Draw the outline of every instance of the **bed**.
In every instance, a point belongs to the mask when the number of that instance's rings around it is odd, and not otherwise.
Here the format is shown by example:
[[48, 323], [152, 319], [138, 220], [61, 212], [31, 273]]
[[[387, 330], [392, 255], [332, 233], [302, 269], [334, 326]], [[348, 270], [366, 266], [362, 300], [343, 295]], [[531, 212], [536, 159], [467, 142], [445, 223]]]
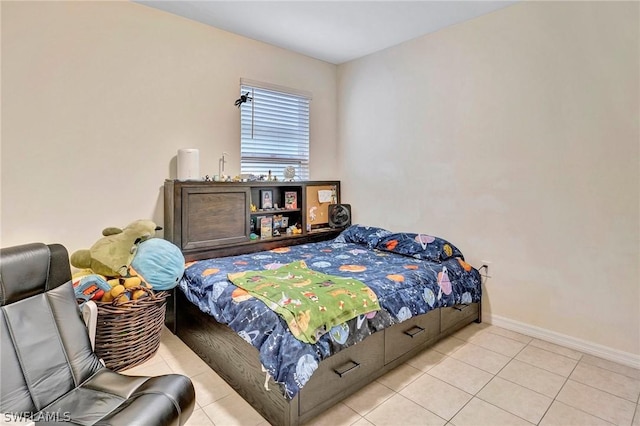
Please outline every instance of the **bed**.
[[[353, 225], [332, 240], [275, 248], [268, 251], [188, 262], [168, 315], [173, 331], [273, 425], [296, 425], [307, 421], [445, 336], [474, 321], [480, 321], [481, 281], [479, 272], [466, 262], [460, 250], [446, 240], [422, 234], [395, 233], [376, 227]], [[324, 300], [318, 300], [312, 289], [333, 285], [345, 278], [358, 280], [374, 293], [379, 310], [361, 310], [348, 321], [315, 329], [306, 342], [295, 336], [284, 318], [273, 310], [275, 305], [292, 306], [307, 296], [320, 311]], [[301, 295], [291, 297], [285, 290], [272, 306], [230, 281], [230, 277], [247, 276], [246, 281], [263, 278], [270, 273], [281, 274], [290, 267], [308, 269], [323, 279], [306, 287]], [[357, 296], [347, 292], [352, 299]], [[333, 290], [337, 294], [345, 290]]]

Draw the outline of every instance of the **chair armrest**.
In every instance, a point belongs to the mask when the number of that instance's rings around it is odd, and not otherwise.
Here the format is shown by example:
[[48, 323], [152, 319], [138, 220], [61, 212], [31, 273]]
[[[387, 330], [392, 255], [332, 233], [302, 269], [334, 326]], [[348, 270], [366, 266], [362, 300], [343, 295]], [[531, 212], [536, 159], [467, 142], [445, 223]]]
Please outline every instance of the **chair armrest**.
[[87, 328], [91, 344], [92, 350], [95, 350], [95, 339], [97, 323], [98, 312], [96, 303], [90, 300], [82, 305], [82, 313], [83, 319]]

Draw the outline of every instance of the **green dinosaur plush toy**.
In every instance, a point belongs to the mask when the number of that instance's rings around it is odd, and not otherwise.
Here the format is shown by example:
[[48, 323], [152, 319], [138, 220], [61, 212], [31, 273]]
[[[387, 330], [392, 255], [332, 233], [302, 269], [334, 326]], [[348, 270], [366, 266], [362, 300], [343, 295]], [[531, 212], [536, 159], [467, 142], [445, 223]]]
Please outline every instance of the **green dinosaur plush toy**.
[[70, 262], [74, 267], [82, 269], [90, 268], [94, 273], [110, 277], [126, 276], [130, 265], [139, 244], [154, 236], [156, 230], [163, 229], [150, 220], [137, 220], [123, 229], [112, 227], [103, 230], [103, 236], [89, 249], [78, 250], [71, 255]]

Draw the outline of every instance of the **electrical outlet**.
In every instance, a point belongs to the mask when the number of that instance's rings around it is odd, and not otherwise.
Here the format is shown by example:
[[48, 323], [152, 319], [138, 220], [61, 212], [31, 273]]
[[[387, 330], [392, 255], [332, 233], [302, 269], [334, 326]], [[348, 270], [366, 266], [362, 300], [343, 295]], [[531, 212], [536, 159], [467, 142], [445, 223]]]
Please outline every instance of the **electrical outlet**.
[[491, 278], [490, 272], [490, 267], [492, 264], [493, 263], [489, 260], [481, 260], [482, 266], [480, 267], [485, 269], [484, 274], [485, 277], [487, 278]]

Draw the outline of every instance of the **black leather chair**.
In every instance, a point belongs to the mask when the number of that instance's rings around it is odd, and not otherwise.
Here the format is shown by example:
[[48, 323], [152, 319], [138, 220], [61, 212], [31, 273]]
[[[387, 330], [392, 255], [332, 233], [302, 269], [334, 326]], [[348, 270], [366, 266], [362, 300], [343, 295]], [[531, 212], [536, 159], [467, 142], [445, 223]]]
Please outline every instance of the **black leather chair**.
[[78, 308], [73, 290], [67, 250], [63, 246], [35, 243], [0, 250], [0, 411], [5, 421], [16, 415], [27, 417], [39, 424], [61, 422], [73, 425], [183, 425], [192, 413], [195, 402], [195, 391], [189, 378], [175, 374], [153, 377], [137, 377], [121, 375], [104, 367], [92, 350], [88, 334]]

